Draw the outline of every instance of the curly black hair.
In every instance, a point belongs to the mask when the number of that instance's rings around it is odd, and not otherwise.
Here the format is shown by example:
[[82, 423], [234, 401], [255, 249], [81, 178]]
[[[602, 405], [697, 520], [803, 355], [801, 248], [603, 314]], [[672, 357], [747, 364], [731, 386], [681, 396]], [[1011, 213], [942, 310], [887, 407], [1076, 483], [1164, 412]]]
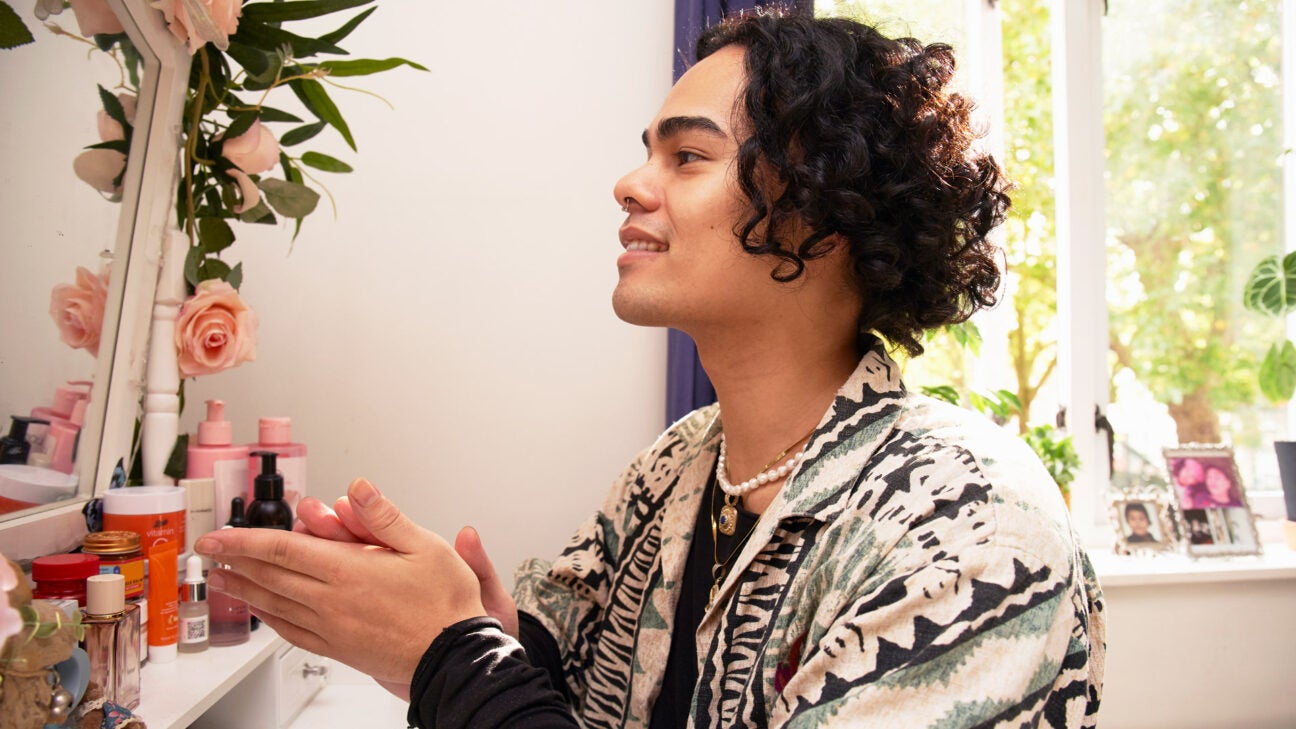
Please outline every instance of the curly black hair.
[[[868, 25], [845, 19], [819, 18], [777, 10], [734, 16], [704, 31], [696, 45], [699, 60], [731, 44], [744, 49], [746, 82], [740, 100], [750, 136], [740, 142], [737, 179], [754, 212], [734, 230], [746, 252], [781, 258], [770, 276], [784, 283], [802, 276], [807, 261], [827, 254], [838, 240], [848, 243], [856, 286], [865, 299], [857, 320], [861, 335], [876, 333], [913, 356], [923, 353], [921, 338], [926, 330], [967, 320], [977, 309], [995, 305], [1000, 278], [996, 248], [986, 236], [1003, 221], [1008, 207], [1007, 182], [993, 158], [971, 151], [977, 136], [970, 121], [971, 101], [947, 89], [956, 65], [951, 47], [941, 44], [924, 45], [912, 38], [888, 39]], [[781, 240], [790, 233], [802, 239], [798, 242]]]

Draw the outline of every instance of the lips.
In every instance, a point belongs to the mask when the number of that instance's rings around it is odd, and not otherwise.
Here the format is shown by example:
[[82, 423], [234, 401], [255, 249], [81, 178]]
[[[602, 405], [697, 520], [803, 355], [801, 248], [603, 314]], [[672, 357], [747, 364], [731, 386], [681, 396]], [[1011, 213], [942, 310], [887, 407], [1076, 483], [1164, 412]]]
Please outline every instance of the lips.
[[663, 252], [669, 249], [669, 245], [663, 241], [657, 236], [639, 227], [627, 225], [620, 229], [619, 236], [622, 246], [628, 251]]

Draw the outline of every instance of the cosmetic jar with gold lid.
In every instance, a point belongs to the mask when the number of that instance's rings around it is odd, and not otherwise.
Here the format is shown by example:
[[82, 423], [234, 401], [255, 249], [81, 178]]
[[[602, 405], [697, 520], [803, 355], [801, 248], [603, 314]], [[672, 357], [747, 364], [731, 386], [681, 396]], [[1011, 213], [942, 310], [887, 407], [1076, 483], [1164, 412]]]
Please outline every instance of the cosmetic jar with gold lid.
[[121, 574], [125, 581], [125, 599], [130, 600], [137, 600], [143, 597], [145, 573], [145, 559], [141, 549], [140, 535], [136, 532], [121, 530], [90, 532], [84, 537], [82, 552], [99, 556], [100, 562], [99, 574]]

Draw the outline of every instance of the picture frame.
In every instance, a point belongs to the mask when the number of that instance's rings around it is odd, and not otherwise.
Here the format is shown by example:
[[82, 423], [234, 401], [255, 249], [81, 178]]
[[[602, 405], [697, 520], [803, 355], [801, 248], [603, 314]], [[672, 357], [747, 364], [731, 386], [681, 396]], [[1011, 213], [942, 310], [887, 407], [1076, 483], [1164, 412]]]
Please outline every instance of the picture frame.
[[1116, 537], [1114, 550], [1117, 554], [1156, 553], [1177, 551], [1180, 542], [1178, 528], [1174, 518], [1171, 499], [1163, 492], [1134, 492], [1118, 494], [1110, 500], [1110, 518]]
[[1163, 449], [1175, 502], [1175, 512], [1186, 551], [1192, 557], [1259, 555], [1262, 549], [1255, 522], [1231, 446], [1189, 444]]

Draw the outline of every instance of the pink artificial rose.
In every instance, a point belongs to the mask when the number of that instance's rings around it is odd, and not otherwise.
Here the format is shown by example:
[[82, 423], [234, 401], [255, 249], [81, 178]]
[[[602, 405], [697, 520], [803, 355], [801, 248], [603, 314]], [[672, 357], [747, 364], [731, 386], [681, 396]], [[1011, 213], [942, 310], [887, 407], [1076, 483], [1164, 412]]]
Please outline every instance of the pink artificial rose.
[[222, 156], [228, 160], [248, 175], [259, 174], [272, 168], [279, 160], [280, 148], [276, 138], [258, 119], [242, 135], [225, 141], [222, 146]]
[[54, 287], [51, 294], [50, 315], [59, 328], [61, 341], [73, 348], [85, 349], [94, 356], [98, 354], [105, 304], [107, 296], [108, 273], [107, 269], [99, 276], [82, 267], [77, 267], [75, 284], [60, 284]]
[[121, 186], [114, 183], [126, 168], [126, 156], [114, 150], [100, 149], [91, 149], [83, 152], [74, 159], [74, 173], [85, 182], [101, 192], [116, 199], [121, 191]]
[[[92, 149], [83, 152], [74, 159], [74, 173], [85, 182], [101, 192], [116, 198], [121, 192], [120, 184], [113, 184], [124, 172], [127, 160], [126, 156], [114, 150]], [[102, 141], [112, 141], [125, 139], [125, 135], [121, 124], [114, 120], [105, 110], [99, 110], [97, 118], [98, 133]], [[124, 116], [128, 123], [134, 124], [137, 108], [137, 99], [135, 95], [121, 92], [117, 97], [122, 106]]]
[[[112, 141], [125, 139], [124, 129], [121, 124], [111, 117], [107, 111], [101, 109], [97, 115], [97, 126], [101, 141]], [[122, 107], [124, 117], [129, 124], [134, 125], [137, 109], [137, 96], [124, 92], [117, 94], [117, 98]]]
[[[191, 55], [208, 42], [212, 42], [219, 50], [227, 50], [229, 45], [228, 37], [236, 33], [243, 0], [191, 0], [187, 3], [182, 0], [154, 0], [153, 7], [162, 10], [170, 31], [182, 42], [188, 42]], [[191, 15], [186, 5], [194, 9], [195, 13]]]
[[193, 377], [216, 373], [255, 359], [257, 318], [254, 311], [241, 300], [236, 290], [227, 282], [215, 278], [201, 282], [193, 295], [182, 305], [177, 321], [175, 333], [179, 370], [182, 377]]
[[8, 638], [21, 632], [23, 628], [23, 622], [21, 614], [10, 605], [9, 592], [19, 585], [19, 577], [4, 556], [0, 553], [0, 646], [4, 645]]
[[85, 37], [102, 34], [117, 34], [124, 33], [124, 28], [105, 0], [68, 0], [76, 18], [81, 35]]

